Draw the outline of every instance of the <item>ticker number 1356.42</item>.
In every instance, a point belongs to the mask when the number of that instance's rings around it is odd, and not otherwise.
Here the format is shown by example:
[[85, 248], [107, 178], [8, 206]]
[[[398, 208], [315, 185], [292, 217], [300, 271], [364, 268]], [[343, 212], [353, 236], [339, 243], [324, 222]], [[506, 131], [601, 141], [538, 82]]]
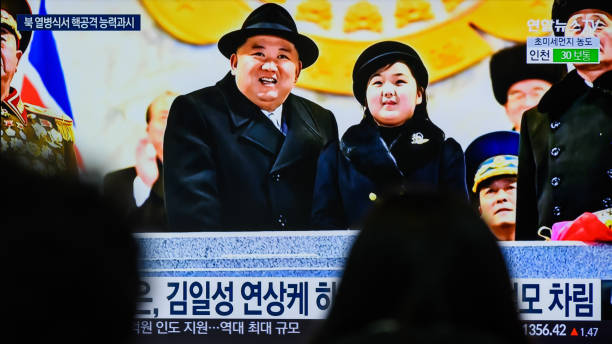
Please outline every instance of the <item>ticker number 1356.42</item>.
[[524, 323], [523, 326], [524, 334], [528, 336], [567, 336], [566, 329], [566, 324], [556, 324], [553, 326], [548, 324], [534, 323]]

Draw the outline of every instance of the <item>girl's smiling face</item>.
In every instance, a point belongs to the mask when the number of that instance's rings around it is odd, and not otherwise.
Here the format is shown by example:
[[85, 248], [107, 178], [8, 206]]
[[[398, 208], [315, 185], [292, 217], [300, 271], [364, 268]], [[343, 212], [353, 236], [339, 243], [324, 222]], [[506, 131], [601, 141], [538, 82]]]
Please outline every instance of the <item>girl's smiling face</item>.
[[422, 102], [422, 94], [410, 69], [404, 62], [396, 62], [395, 63], [382, 67], [372, 74], [367, 85], [366, 96], [367, 106], [378, 125], [390, 127], [399, 126], [403, 124], [408, 120], [412, 118], [416, 106]]

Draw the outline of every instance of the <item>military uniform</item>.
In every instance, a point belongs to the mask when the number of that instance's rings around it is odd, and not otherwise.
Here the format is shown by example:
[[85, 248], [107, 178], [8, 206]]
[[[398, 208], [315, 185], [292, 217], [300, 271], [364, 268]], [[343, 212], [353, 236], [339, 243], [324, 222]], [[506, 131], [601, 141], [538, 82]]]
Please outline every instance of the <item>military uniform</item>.
[[44, 108], [22, 102], [18, 93], [15, 89], [11, 88], [9, 96], [2, 101], [0, 125], [0, 151], [3, 155], [7, 155], [27, 167], [45, 176], [64, 175], [76, 175], [77, 171], [76, 158], [74, 148], [73, 122], [69, 117], [63, 114], [58, 114]]
[[[66, 115], [54, 113], [47, 109], [22, 102], [18, 91], [10, 87], [8, 95], [3, 94], [0, 122], [0, 152], [3, 156], [14, 160], [27, 168], [35, 171], [45, 176], [66, 175], [77, 175], [76, 157], [73, 145], [74, 137], [71, 119]], [[32, 32], [28, 31], [19, 32], [15, 18], [17, 14], [32, 14], [31, 8], [26, 0], [16, 0], [14, 1], [2, 2], [1, 25], [15, 36], [18, 51], [25, 52], [29, 44]], [[4, 62], [5, 46], [2, 50]]]

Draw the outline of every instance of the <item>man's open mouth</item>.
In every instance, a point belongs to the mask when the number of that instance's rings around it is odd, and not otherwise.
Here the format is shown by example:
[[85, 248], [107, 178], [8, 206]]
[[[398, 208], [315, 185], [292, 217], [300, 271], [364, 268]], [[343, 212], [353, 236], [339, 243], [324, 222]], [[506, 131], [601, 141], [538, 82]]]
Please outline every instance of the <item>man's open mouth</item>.
[[270, 77], [263, 77], [259, 78], [259, 80], [262, 84], [266, 85], [270, 84], [270, 85], [278, 83], [276, 82], [278, 81], [274, 78]]

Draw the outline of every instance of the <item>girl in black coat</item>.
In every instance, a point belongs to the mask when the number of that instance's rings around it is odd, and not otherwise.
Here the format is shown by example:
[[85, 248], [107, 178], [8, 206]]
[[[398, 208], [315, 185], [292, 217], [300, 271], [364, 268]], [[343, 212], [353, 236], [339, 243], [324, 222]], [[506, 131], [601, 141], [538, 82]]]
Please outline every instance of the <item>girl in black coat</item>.
[[460, 146], [453, 138], [446, 139], [443, 131], [430, 121], [426, 108], [426, 89], [428, 82], [427, 70], [415, 50], [407, 45], [397, 42], [388, 41], [373, 44], [359, 56], [353, 70], [353, 92], [356, 98], [365, 108], [364, 117], [360, 123], [349, 128], [343, 136], [341, 142], [328, 145], [322, 152], [319, 158], [315, 184], [312, 220], [314, 226], [322, 228], [345, 228], [357, 224], [374, 202], [382, 195], [401, 192], [417, 185], [425, 185], [453, 190], [467, 200], [464, 156]]

